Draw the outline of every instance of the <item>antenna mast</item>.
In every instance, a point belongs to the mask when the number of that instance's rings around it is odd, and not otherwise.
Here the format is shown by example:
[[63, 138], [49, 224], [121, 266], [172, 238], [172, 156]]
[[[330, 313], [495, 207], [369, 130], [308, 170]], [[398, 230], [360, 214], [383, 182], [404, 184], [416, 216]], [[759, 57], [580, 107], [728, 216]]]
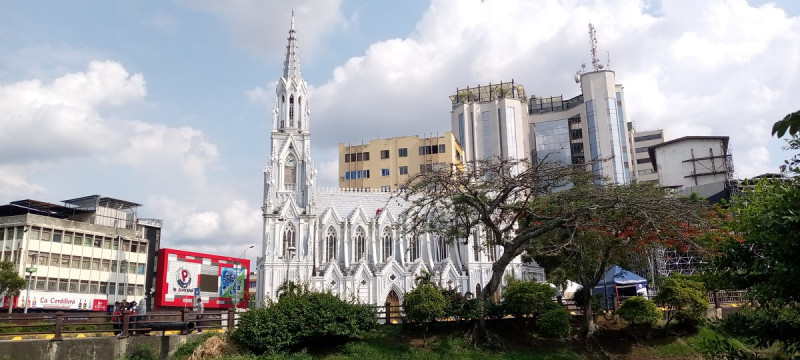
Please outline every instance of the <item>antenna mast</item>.
[[597, 44], [596, 31], [592, 23], [589, 23], [588, 28], [589, 37], [590, 41], [590, 45], [592, 58], [592, 65], [594, 71], [600, 71], [603, 67], [600, 61], [597, 57]]

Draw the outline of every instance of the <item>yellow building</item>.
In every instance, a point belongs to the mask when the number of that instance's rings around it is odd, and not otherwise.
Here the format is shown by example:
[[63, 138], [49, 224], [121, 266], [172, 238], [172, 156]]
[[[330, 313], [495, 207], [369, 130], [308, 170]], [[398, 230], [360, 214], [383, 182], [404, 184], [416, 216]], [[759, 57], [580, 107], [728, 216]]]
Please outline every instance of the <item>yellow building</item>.
[[443, 136], [423, 138], [416, 136], [397, 137], [372, 140], [367, 144], [339, 144], [339, 188], [368, 188], [389, 191], [398, 189], [412, 176], [422, 171], [443, 168], [452, 164], [460, 164], [463, 158], [463, 150], [451, 132], [447, 132]]

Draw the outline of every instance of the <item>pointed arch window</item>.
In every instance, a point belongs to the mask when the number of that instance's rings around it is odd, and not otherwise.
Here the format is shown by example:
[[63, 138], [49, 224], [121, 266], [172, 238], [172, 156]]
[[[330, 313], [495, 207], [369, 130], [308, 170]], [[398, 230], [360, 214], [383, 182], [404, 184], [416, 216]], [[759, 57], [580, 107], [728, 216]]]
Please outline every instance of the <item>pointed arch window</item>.
[[284, 258], [294, 257], [297, 251], [296, 244], [296, 229], [292, 223], [288, 223], [285, 228], [283, 233], [284, 253]]
[[435, 250], [434, 248], [435, 257], [435, 261], [441, 261], [447, 257], [447, 246], [446, 241], [444, 237], [437, 235], [433, 235]]
[[294, 96], [292, 95], [290, 96], [289, 105], [289, 115], [290, 127], [294, 127]]
[[383, 258], [384, 260], [393, 255], [393, 241], [390, 230], [387, 226], [384, 230], [381, 237], [382, 241], [383, 249]]
[[302, 100], [302, 96], [298, 96], [298, 102], [297, 100], [298, 110], [298, 116], [297, 121], [298, 125], [297, 126], [298, 128], [302, 128], [302, 122], [304, 115], [302, 106], [303, 106]]
[[420, 240], [418, 236], [416, 236], [411, 239], [409, 246], [410, 253], [410, 257], [409, 261], [413, 261], [417, 260], [420, 256], [420, 243], [419, 245]]
[[281, 95], [281, 102], [280, 111], [281, 109], [280, 118], [280, 126], [281, 128], [285, 127], [285, 117], [284, 113], [286, 108], [285, 104], [286, 102], [285, 95]]
[[489, 262], [494, 262], [497, 260], [499, 249], [500, 247], [495, 244], [495, 237], [493, 232], [487, 229], [486, 234], [486, 249], [487, 257]]
[[284, 190], [296, 190], [297, 174], [297, 163], [296, 159], [293, 155], [289, 155], [286, 160], [284, 167]]
[[354, 261], [360, 261], [366, 257], [366, 239], [365, 234], [363, 228], [358, 227], [353, 238], [354, 242], [354, 248], [355, 252]]
[[326, 238], [326, 253], [325, 251], [326, 256], [325, 261], [333, 261], [336, 257], [336, 242], [337, 242], [335, 230], [331, 227], [329, 227], [326, 233], [325, 240]]

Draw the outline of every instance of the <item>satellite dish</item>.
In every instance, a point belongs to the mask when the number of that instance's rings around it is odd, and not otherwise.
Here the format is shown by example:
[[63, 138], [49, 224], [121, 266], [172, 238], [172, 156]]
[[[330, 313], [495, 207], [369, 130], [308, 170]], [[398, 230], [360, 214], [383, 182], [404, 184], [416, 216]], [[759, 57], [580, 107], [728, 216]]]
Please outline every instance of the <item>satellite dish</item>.
[[598, 67], [601, 71], [604, 67], [602, 64], [599, 64]]
[[574, 75], [574, 79], [576, 83], [580, 83], [580, 72], [578, 72]]

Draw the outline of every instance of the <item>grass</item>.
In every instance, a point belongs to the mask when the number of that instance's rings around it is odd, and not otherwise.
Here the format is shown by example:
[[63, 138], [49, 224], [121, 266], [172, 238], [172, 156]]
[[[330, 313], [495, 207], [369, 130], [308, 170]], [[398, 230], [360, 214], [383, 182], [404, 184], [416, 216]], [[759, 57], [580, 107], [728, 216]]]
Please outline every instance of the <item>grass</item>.
[[216, 333], [206, 332], [202, 335], [189, 340], [178, 348], [175, 352], [170, 359], [181, 360], [188, 358], [198, 347], [211, 337]]

